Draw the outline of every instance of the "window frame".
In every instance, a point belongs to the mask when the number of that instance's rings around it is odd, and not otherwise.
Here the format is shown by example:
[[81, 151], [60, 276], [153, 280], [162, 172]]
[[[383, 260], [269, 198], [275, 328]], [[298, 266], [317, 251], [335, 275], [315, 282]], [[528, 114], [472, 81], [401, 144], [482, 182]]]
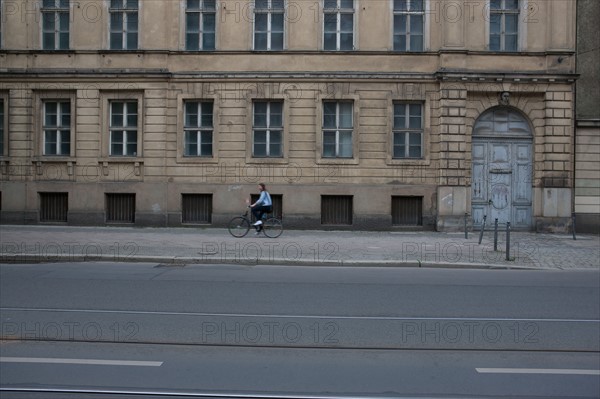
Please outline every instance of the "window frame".
[[[249, 91], [246, 98], [246, 111], [245, 126], [250, 126], [251, 128], [246, 130], [246, 144], [245, 148], [246, 154], [246, 164], [267, 164], [286, 165], [290, 163], [289, 159], [290, 135], [290, 127], [289, 123], [290, 107], [294, 99], [290, 97], [289, 93], [283, 90], [280, 93], [281, 86], [278, 90], [278, 85], [253, 85], [248, 87]], [[282, 102], [282, 157], [253, 157], [254, 119], [254, 102]], [[249, 173], [256, 173], [254, 171]]]
[[[73, 161], [76, 154], [76, 139], [77, 135], [76, 128], [77, 124], [76, 109], [76, 91], [59, 91], [34, 91], [33, 97], [35, 106], [34, 111], [33, 125], [34, 129], [34, 160], [43, 162], [62, 161]], [[45, 104], [52, 102], [61, 103], [70, 102], [70, 126], [69, 128], [70, 134], [69, 138], [70, 144], [69, 154], [52, 154], [46, 155], [45, 146], [46, 139], [45, 136], [45, 117], [46, 113]]]
[[[99, 162], [107, 163], [114, 162], [132, 162], [139, 163], [143, 162], [143, 144], [145, 125], [144, 98], [143, 92], [135, 91], [108, 91], [100, 90], [101, 108], [101, 134], [102, 138], [101, 155]], [[115, 156], [111, 155], [111, 102], [119, 102], [127, 102], [137, 101], [137, 113], [138, 117], [137, 136], [137, 156]]]
[[[183, 156], [186, 158], [212, 158], [214, 153], [214, 127], [215, 123], [214, 114], [214, 101], [189, 99], [183, 101], [183, 148]], [[187, 114], [187, 104], [196, 104], [198, 112], [198, 126], [186, 126]], [[186, 154], [186, 149], [188, 133], [192, 133], [195, 132], [198, 139], [196, 146], [196, 155], [190, 155]], [[210, 102], [212, 110], [211, 114], [212, 122], [210, 127], [202, 126], [202, 118], [204, 114], [202, 110], [204, 104], [209, 104]], [[202, 137], [209, 133], [210, 133], [210, 154], [202, 154]]]
[[[184, 0], [185, 4], [181, 7], [182, 11], [182, 19], [183, 23], [181, 25], [182, 44], [180, 47], [183, 51], [196, 52], [208, 52], [217, 50], [217, 43], [218, 37], [217, 33], [218, 17], [218, 10], [217, 1], [214, 0], [215, 4], [214, 9], [205, 8], [205, 2], [208, 0], [200, 0], [200, 7], [197, 9], [188, 9], [188, 0]], [[188, 29], [188, 14], [193, 14], [199, 14], [199, 31], [197, 32], [198, 36], [198, 48], [196, 49], [188, 47], [187, 37], [189, 32]], [[214, 30], [214, 48], [205, 49], [203, 45], [203, 40], [205, 32], [204, 28], [204, 20], [203, 18], [205, 14], [214, 14], [215, 23]]]
[[[41, 0], [40, 5], [41, 20], [40, 43], [40, 48], [45, 51], [67, 51], [71, 49], [71, 8], [72, 4], [70, 0], [68, 0], [68, 7], [63, 7], [59, 4], [64, 0], [52, 0], [54, 3], [54, 7], [44, 7], [44, 0]], [[45, 29], [45, 16], [50, 14], [54, 14], [54, 28], [53, 32], [54, 36], [54, 44], [53, 48], [45, 48], [45, 37], [47, 32]], [[66, 48], [60, 48], [60, 35], [66, 31], [60, 31], [60, 14], [67, 14], [67, 18], [68, 28], [66, 32], [68, 36]]]
[[[71, 131], [72, 127], [73, 107], [72, 101], [66, 100], [43, 99], [42, 102], [42, 107], [41, 111], [42, 117], [41, 127], [42, 155], [45, 157], [58, 157], [71, 156], [72, 143], [71, 140], [72, 136]], [[57, 126], [48, 126], [46, 123], [47, 105], [52, 103], [57, 105]], [[57, 134], [56, 149], [57, 153], [47, 153], [46, 149], [47, 143], [47, 134], [51, 131], [55, 131]], [[63, 107], [64, 104], [68, 104], [69, 117], [70, 123], [66, 129], [62, 124], [62, 116], [64, 112]], [[68, 154], [63, 154], [61, 150], [63, 142], [63, 132], [67, 131], [67, 133], [69, 140], [69, 150]]]
[[[526, 41], [525, 41], [527, 25], [521, 15], [521, 10], [527, 10], [528, 4], [528, 0], [517, 0], [517, 8], [508, 10], [504, 6], [506, 0], [500, 0], [503, 7], [499, 10], [492, 10], [491, 3], [492, 0], [486, 0], [486, 8], [487, 12], [486, 25], [486, 47], [488, 51], [506, 53], [525, 51], [526, 45]], [[513, 15], [517, 15], [517, 21], [516, 25], [517, 31], [516, 48], [514, 49], [506, 50], [505, 41], [506, 37], [504, 32], [506, 24], [505, 17], [508, 14]], [[492, 30], [491, 32], [492, 14], [501, 14], [500, 49], [491, 50], [491, 46]]]
[[[428, 7], [429, 7], [428, 0], [422, 0], [422, 9], [419, 11], [415, 11], [411, 9], [412, 5], [412, 0], [409, 3], [408, 11], [396, 10], [395, 7], [395, 0], [391, 0], [391, 16], [392, 14], [391, 23], [391, 47], [392, 51], [399, 53], [405, 52], [406, 53], [420, 53], [425, 52], [427, 48], [428, 26], [428, 20], [427, 15], [429, 14]], [[422, 42], [421, 40], [422, 50], [414, 50], [410, 49], [410, 20], [412, 15], [420, 15], [422, 18]], [[407, 15], [407, 32], [405, 35], [408, 49], [395, 49], [395, 37], [397, 36], [395, 33], [395, 17], [398, 15]]]
[[[140, 133], [139, 130], [139, 105], [136, 100], [109, 100], [109, 118], [108, 123], [109, 141], [108, 156], [112, 158], [130, 157], [134, 158], [138, 157], [138, 137]], [[120, 126], [113, 126], [113, 106], [116, 104], [123, 104], [123, 120], [124, 124]], [[113, 154], [113, 133], [119, 133], [123, 133], [123, 138], [119, 144], [123, 146], [123, 154]], [[128, 146], [135, 141], [129, 140], [129, 133], [134, 130], [135, 130], [135, 137], [136, 151], [132, 154], [128, 154]], [[135, 109], [136, 122], [135, 129], [133, 129], [133, 126], [129, 126], [127, 120], [130, 115], [133, 115], [131, 108]], [[133, 108], [129, 106], [133, 104]]]
[[[336, 0], [336, 8], [325, 8], [325, 2], [328, 0], [322, 0], [322, 22], [321, 26], [322, 32], [321, 45], [323, 51], [339, 52], [350, 51], [357, 51], [357, 38], [358, 34], [357, 29], [357, 13], [356, 0], [352, 0], [352, 10], [340, 7], [342, 0]], [[341, 30], [341, 14], [352, 14], [352, 49], [340, 49], [342, 31]], [[334, 12], [336, 16], [336, 49], [327, 49], [325, 37], [326, 33], [325, 26], [327, 18], [327, 14], [333, 14]]]
[[[112, 0], [107, 0], [108, 32], [108, 42], [107, 48], [111, 51], [139, 51], [141, 48], [140, 23], [141, 19], [140, 19], [142, 4], [141, 0], [137, 0], [137, 6], [135, 9], [126, 7], [116, 8], [112, 7]], [[137, 17], [136, 44], [135, 48], [126, 48], [127, 40], [127, 34], [129, 31], [127, 28], [127, 18], [122, 18], [123, 30], [121, 30], [121, 48], [113, 48], [111, 37], [113, 31], [112, 28], [112, 15], [115, 13], [120, 13], [124, 16], [128, 13], [137, 13]], [[114, 0], [116, 1], [120, 1], [122, 5], [131, 0]]]
[[[399, 166], [404, 168], [417, 167], [417, 168], [431, 166], [431, 149], [432, 131], [431, 120], [433, 112], [431, 108], [435, 100], [435, 94], [438, 91], [424, 90], [420, 94], [404, 97], [388, 95], [387, 142], [387, 147], [386, 164], [389, 166]], [[422, 129], [421, 148], [421, 158], [394, 158], [394, 108], [395, 104], [421, 104]], [[429, 168], [421, 170], [406, 170], [406, 176], [415, 176], [419, 173], [434, 173]]]
[[[406, 101], [404, 102], [397, 101], [393, 103], [393, 118], [396, 119], [396, 113], [395, 111], [396, 105], [404, 105], [404, 115], [406, 123], [404, 127], [398, 128], [394, 127], [394, 121], [392, 124], [392, 159], [397, 160], [422, 160], [424, 156], [424, 107], [422, 102], [410, 102]], [[410, 127], [410, 105], [420, 105], [420, 123], [421, 127], [417, 129]], [[410, 157], [410, 134], [420, 134], [420, 157]], [[396, 140], [396, 134], [405, 134], [404, 152], [404, 156], [395, 156]]]
[[0, 92], [0, 109], [1, 107], [3, 117], [1, 121], [0, 129], [2, 129], [2, 134], [0, 138], [0, 159], [8, 157], [9, 152], [8, 143], [8, 93]]
[[[268, 5], [266, 9], [258, 9], [256, 6], [256, 0], [253, 0], [253, 18], [252, 25], [253, 23], [252, 38], [252, 47], [253, 51], [268, 51], [270, 52], [283, 51], [287, 49], [287, 28], [286, 30], [287, 20], [286, 16], [287, 12], [287, 0], [266, 0]], [[267, 49], [260, 49], [256, 48], [257, 20], [257, 14], [267, 14]], [[272, 35], [273, 31], [272, 18], [273, 14], [281, 14], [283, 19], [282, 24], [282, 44], [281, 48], [273, 49], [272, 44]], [[281, 1], [283, 5], [282, 9], [276, 9], [272, 8], [273, 1]]]
[[[218, 163], [219, 157], [219, 134], [220, 130], [219, 125], [220, 116], [219, 97], [214, 93], [210, 95], [187, 93], [177, 95], [177, 136], [176, 163], [181, 164], [213, 164]], [[185, 141], [185, 102], [213, 102], [213, 117], [212, 140], [212, 156], [186, 156], [184, 151]]]
[[[271, 159], [276, 159], [284, 157], [284, 129], [285, 123], [284, 104], [284, 100], [258, 99], [252, 100], [252, 158]], [[267, 112], [266, 116], [267, 122], [267, 126], [263, 127], [258, 127], [254, 124], [256, 108], [257, 103], [267, 103]], [[257, 130], [264, 130], [266, 133], [266, 138], [265, 149], [266, 155], [262, 156], [257, 156], [255, 152], [255, 143], [256, 145], [255, 136]], [[270, 125], [271, 105], [275, 103], [281, 104], [281, 125], [274, 128]], [[270, 139], [272, 131], [279, 131], [281, 135], [280, 145], [280, 155], [275, 156], [270, 154]]]

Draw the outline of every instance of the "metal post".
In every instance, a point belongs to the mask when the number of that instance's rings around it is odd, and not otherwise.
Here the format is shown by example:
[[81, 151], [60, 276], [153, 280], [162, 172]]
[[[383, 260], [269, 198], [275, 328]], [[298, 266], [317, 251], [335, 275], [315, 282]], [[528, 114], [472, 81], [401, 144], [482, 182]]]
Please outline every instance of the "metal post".
[[481, 229], [479, 239], [479, 244], [481, 244], [485, 227], [486, 221], [487, 216], [485, 215], [484, 215]]
[[506, 233], [506, 260], [509, 261], [510, 261], [510, 222], [507, 222]]
[[465, 212], [464, 227], [465, 239], [468, 239], [468, 231], [467, 227], [468, 221], [467, 222], [468, 217], [468, 213]]
[[494, 231], [494, 251], [497, 251], [498, 235], [498, 220], [499, 219], [495, 218]]
[[574, 211], [572, 214], [572, 230], [573, 240], [576, 240], [576, 223], [575, 225], [576, 219]]

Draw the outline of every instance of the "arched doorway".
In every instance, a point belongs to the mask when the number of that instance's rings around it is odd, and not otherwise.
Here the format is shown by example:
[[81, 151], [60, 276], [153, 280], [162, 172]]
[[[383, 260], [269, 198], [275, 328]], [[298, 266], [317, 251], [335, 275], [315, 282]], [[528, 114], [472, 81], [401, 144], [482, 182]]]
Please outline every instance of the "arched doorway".
[[481, 224], [486, 214], [488, 226], [492, 226], [495, 218], [501, 223], [510, 222], [514, 228], [530, 229], [532, 224], [532, 183], [533, 161], [532, 145], [533, 141], [532, 129], [527, 119], [518, 111], [509, 107], [495, 107], [484, 112], [474, 124], [472, 138], [472, 216], [475, 224]]

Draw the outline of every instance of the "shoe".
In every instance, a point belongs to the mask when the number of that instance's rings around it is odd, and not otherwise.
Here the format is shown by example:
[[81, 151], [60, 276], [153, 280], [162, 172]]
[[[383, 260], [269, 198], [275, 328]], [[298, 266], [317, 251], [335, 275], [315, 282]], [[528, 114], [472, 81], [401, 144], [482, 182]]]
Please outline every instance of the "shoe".
[[262, 224], [262, 222], [263, 221], [259, 220], [252, 225], [254, 226], [258, 226]]
[[260, 235], [261, 234], [261, 230], [257, 230], [255, 233], [255, 235]]

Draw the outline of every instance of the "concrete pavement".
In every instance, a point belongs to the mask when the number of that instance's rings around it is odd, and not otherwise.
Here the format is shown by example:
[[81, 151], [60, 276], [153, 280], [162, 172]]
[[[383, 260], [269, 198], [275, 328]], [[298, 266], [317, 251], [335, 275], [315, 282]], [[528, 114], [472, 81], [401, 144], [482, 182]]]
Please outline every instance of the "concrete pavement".
[[565, 269], [600, 269], [600, 236], [578, 235], [575, 241], [570, 235], [511, 232], [510, 260], [506, 260], [506, 232], [499, 232], [498, 251], [494, 251], [493, 232], [486, 230], [481, 244], [478, 243], [479, 232], [470, 232], [468, 239], [461, 233], [417, 232], [316, 231], [296, 230], [285, 231], [278, 239], [271, 239], [253, 232], [242, 238], [234, 238], [224, 228], [194, 228], [87, 227], [44, 225], [0, 225], [0, 262], [116, 261], [153, 262], [178, 265], [196, 263], [259, 264], [344, 266], [395, 266], [426, 267], [489, 268]]

